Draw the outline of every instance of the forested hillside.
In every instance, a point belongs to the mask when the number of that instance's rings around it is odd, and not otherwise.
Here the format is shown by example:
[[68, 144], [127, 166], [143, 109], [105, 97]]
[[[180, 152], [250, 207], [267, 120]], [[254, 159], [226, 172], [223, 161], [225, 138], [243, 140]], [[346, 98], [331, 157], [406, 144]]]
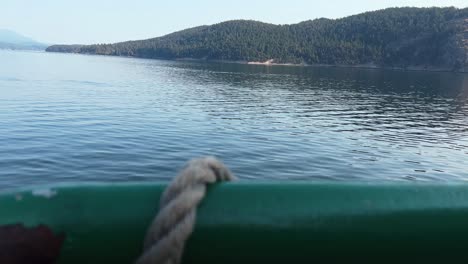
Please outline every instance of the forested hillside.
[[57, 45], [49, 47], [46, 51], [57, 52], [67, 52], [148, 58], [174, 59], [185, 58], [211, 60], [246, 61], [261, 61], [272, 60], [276, 63], [346, 65], [367, 65], [371, 66], [436, 68], [454, 70], [468, 70], [468, 9], [444, 8], [391, 8], [383, 10], [365, 13], [340, 19], [318, 19], [290, 25], [276, 25], [244, 20], [229, 21], [209, 26], [201, 26], [177, 32], [161, 37], [144, 40], [117, 43], [76, 46]]

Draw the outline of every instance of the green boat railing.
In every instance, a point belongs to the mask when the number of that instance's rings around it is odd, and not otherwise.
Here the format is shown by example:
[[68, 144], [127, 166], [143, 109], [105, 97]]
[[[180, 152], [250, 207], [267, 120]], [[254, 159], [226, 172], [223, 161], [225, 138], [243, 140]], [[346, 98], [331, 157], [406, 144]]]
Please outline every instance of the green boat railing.
[[[266, 183], [240, 182], [213, 185], [198, 209], [196, 227], [186, 246], [182, 263], [309, 263], [344, 262], [387, 263], [468, 263], [468, 184], [343, 183], [273, 182]], [[146, 230], [157, 211], [158, 200], [165, 186], [161, 183], [142, 184], [96, 184], [48, 187], [0, 193], [0, 226], [20, 223], [30, 227], [44, 224], [57, 233], [63, 232], [66, 237], [60, 253], [59, 263], [133, 263], [141, 253], [143, 240]]]

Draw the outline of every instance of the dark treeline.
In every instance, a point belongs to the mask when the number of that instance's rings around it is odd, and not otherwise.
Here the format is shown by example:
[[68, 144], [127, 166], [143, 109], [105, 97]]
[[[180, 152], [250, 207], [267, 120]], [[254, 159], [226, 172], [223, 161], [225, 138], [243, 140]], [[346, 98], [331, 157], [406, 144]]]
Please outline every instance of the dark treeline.
[[49, 47], [46, 51], [80, 53], [167, 59], [187, 58], [213, 60], [246, 61], [264, 61], [272, 59], [277, 63], [311, 64], [352, 65], [372, 64], [378, 66], [401, 67], [425, 67], [442, 68], [455, 70], [466, 69], [468, 64], [468, 9], [444, 8], [391, 8], [383, 10], [365, 13], [335, 20], [327, 19], [318, 19], [291, 25], [276, 25], [244, 20], [229, 21], [209, 26], [201, 26], [181, 31], [157, 38], [135, 41], [130, 41], [113, 44], [103, 44], [76, 46], [57, 45]]

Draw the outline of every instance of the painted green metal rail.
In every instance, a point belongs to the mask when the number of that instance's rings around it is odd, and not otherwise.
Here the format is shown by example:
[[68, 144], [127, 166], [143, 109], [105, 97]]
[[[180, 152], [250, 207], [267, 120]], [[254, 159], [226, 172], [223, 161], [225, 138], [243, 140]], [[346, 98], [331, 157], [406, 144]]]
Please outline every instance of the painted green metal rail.
[[[184, 257], [184, 263], [265, 263], [282, 261], [286, 263], [364, 262], [387, 263], [403, 262], [446, 263], [468, 263], [468, 185], [385, 184], [309, 183], [244, 183], [240, 182], [212, 186], [198, 211], [197, 224], [194, 233], [188, 242]], [[84, 185], [51, 188], [55, 193], [26, 191], [0, 193], [0, 225], [23, 223], [28, 226], [46, 224], [57, 232], [65, 232], [66, 240], [61, 252], [60, 263], [132, 263], [140, 253], [145, 231], [157, 211], [158, 199], [165, 185], [154, 184]]]

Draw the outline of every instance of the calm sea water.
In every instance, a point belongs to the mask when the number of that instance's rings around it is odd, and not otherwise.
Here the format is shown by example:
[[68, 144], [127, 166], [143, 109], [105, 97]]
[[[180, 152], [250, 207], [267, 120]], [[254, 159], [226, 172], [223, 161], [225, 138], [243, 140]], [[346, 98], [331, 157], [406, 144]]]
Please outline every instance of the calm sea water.
[[426, 181], [463, 181], [468, 179], [468, 74], [411, 72], [334, 68], [273, 67], [150, 60], [80, 55], [0, 51], [0, 188], [13, 188], [27, 185], [85, 181], [114, 182], [169, 180], [189, 158], [212, 154], [224, 160], [240, 179], [250, 180]]

